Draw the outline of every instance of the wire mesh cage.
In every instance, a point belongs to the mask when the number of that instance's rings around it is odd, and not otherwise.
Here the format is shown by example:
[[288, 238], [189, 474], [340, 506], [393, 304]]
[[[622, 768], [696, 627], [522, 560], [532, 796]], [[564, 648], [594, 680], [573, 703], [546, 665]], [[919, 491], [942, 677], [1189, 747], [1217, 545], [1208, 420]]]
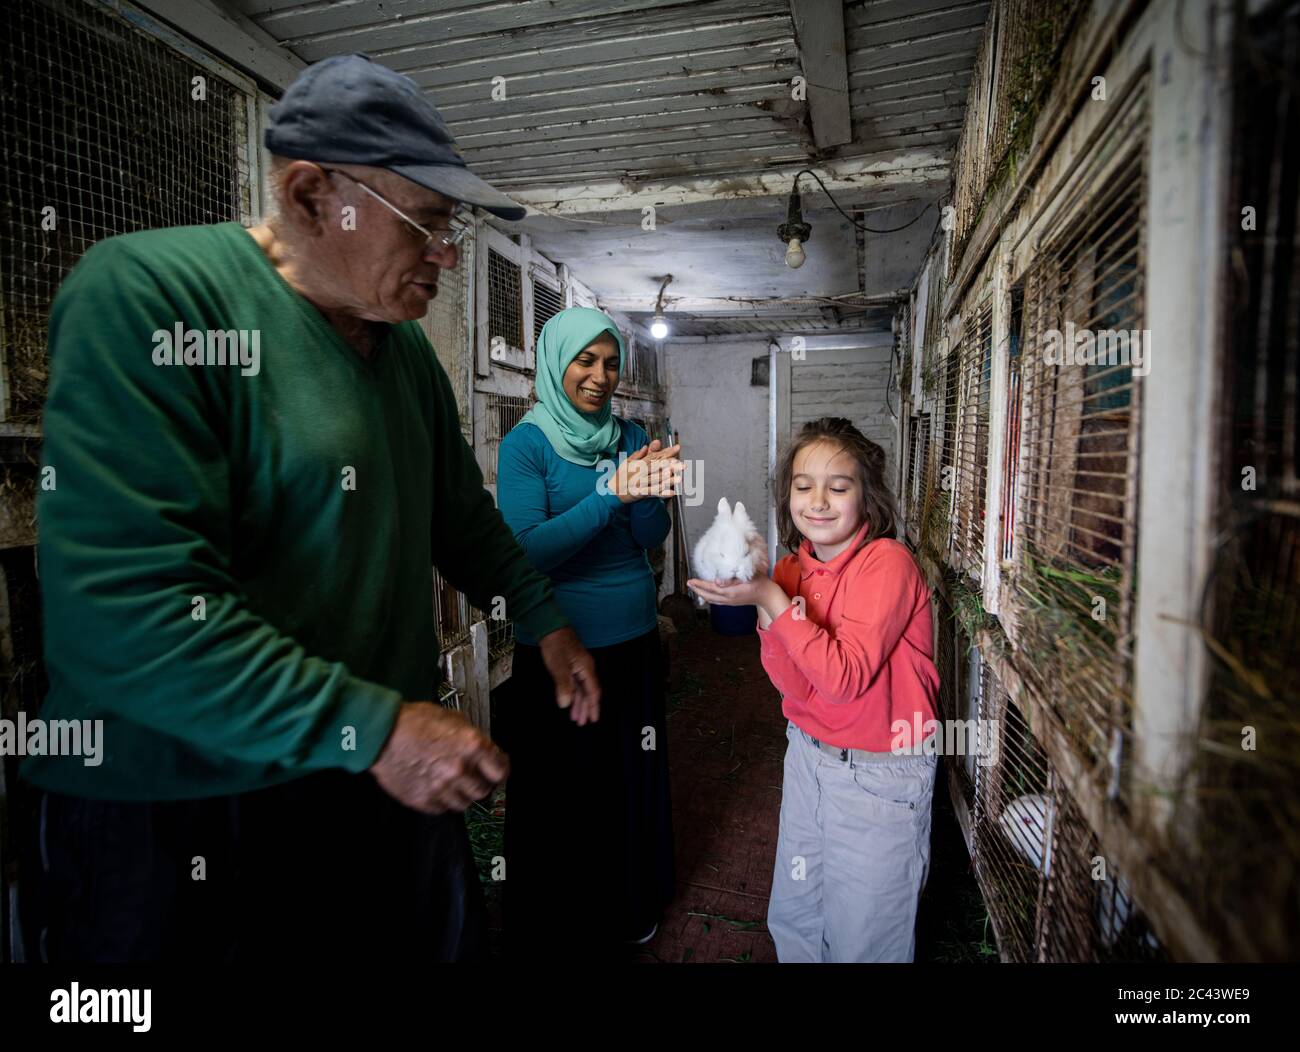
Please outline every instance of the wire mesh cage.
[[993, 100], [987, 147], [991, 163], [997, 165], [1015, 143], [1031, 131], [1036, 100], [1042, 87], [1048, 83], [1071, 19], [1081, 6], [1080, 0], [1001, 0], [998, 4], [997, 42], [998, 58], [992, 86]]
[[485, 482], [492, 484], [496, 482], [500, 442], [522, 419], [529, 409], [529, 400], [523, 397], [489, 393], [485, 397], [485, 409], [486, 417], [485, 440], [487, 463]]
[[[955, 609], [946, 589], [935, 589], [935, 664], [940, 678], [939, 699], [939, 718], [950, 726], [978, 717], [978, 711], [972, 707], [972, 659], [978, 660], [978, 655], [968, 635], [959, 625]], [[969, 806], [974, 802], [975, 771], [973, 751], [949, 764], [950, 777]]]
[[488, 634], [489, 659], [493, 661], [498, 659], [513, 648], [514, 642], [514, 622], [508, 618], [496, 618], [489, 616], [485, 616]]
[[472, 426], [470, 406], [470, 392], [472, 361], [470, 342], [473, 279], [476, 246], [474, 225], [472, 221], [462, 224], [467, 232], [459, 247], [459, 266], [439, 271], [438, 292], [421, 323], [450, 382], [455, 395], [460, 428], [467, 441], [472, 442]]
[[641, 360], [637, 350], [637, 342], [633, 333], [620, 329], [626, 354], [625, 360], [621, 364], [619, 382], [617, 393], [621, 395], [630, 395], [641, 384]]
[[659, 385], [658, 352], [655, 344], [636, 339], [636, 352], [641, 360], [638, 367], [638, 371], [644, 387], [651, 392], [657, 392]]
[[6, 32], [0, 40], [0, 94], [4, 99], [0, 153], [7, 221], [0, 230], [0, 359], [0, 418], [10, 423], [35, 423], [39, 418], [47, 384], [46, 325], [51, 302], [62, 279], [90, 245], [108, 236], [144, 229], [251, 219], [255, 189], [249, 134], [252, 93], [244, 86], [154, 37], [109, 8], [82, 0], [15, 0], [6, 7]]
[[1234, 123], [1230, 199], [1254, 205], [1258, 229], [1232, 223], [1232, 256], [1237, 265], [1228, 270], [1224, 352], [1219, 360], [1222, 417], [1218, 423], [1216, 538], [1201, 598], [1199, 625], [1209, 669], [1208, 689], [1188, 767], [1178, 827], [1195, 831], [1169, 867], [1181, 875], [1191, 900], [1211, 920], [1231, 959], [1294, 960], [1300, 941], [1300, 639], [1300, 204], [1300, 98], [1293, 72], [1300, 67], [1300, 10], [1293, 5], [1259, 13], [1239, 39], [1233, 72]]
[[911, 418], [910, 426], [907, 476], [904, 481], [904, 489], [907, 499], [907, 532], [913, 538], [919, 537], [925, 493], [924, 481], [930, 456], [931, 415], [927, 413], [918, 413]]
[[992, 356], [992, 306], [990, 298], [978, 309], [968, 336], [963, 339], [960, 354], [956, 362], [958, 407], [955, 416], [955, 468], [954, 517], [952, 539], [953, 557], [957, 569], [979, 582], [983, 575], [985, 516], [985, 493], [989, 435], [989, 414]]
[[1020, 712], [995, 677], [981, 673], [980, 716], [997, 728], [997, 761], [981, 769], [975, 790], [972, 829], [974, 866], [998, 939], [1003, 960], [1034, 961], [1040, 921], [1040, 905], [1044, 880], [1051, 871], [1053, 839], [1052, 809], [1046, 757]]
[[539, 339], [543, 327], [550, 318], [564, 309], [564, 296], [559, 284], [553, 284], [534, 273], [531, 278], [533, 298], [533, 329], [534, 343]]
[[[996, 5], [991, 5], [990, 16], [973, 65], [965, 117], [954, 154], [953, 241], [956, 246], [963, 246], [972, 227], [988, 183], [991, 166], [987, 146], [989, 114], [994, 101], [991, 97], [991, 72], [996, 61], [997, 29]], [[960, 250], [950, 256], [948, 273], [951, 277], [960, 258]]]
[[1154, 961], [1165, 955], [1133, 899], [1130, 885], [1099, 849], [1098, 840], [1063, 781], [1049, 765], [1048, 820], [1051, 829], [1050, 864], [1045, 864], [1034, 959], [1045, 962]]
[[895, 337], [896, 346], [899, 356], [899, 389], [902, 395], [902, 401], [905, 405], [912, 402], [912, 379], [915, 366], [915, 349], [913, 345], [913, 334], [910, 302], [906, 302], [897, 309], [894, 319]]
[[[998, 674], [997, 664], [972, 647], [969, 677], [971, 706], [984, 726], [992, 726], [996, 749], [970, 766], [973, 786], [972, 854], [976, 876], [984, 896], [1004, 961], [1054, 962], [1151, 961], [1165, 958], [1164, 952], [1136, 902], [1130, 884], [1100, 849], [1098, 839], [1042, 742], [1047, 731], [1045, 712], [1028, 696], [1013, 697]], [[1028, 714], [1038, 708], [1032, 722]]]
[[1093, 157], [1095, 178], [1080, 183], [1089, 188], [1036, 259], [1026, 282], [1021, 363], [1022, 457], [1014, 575], [1018, 646], [1027, 654], [1026, 668], [1043, 695], [1057, 705], [1078, 749], [1115, 795], [1123, 791], [1132, 721], [1132, 661], [1136, 566], [1141, 370], [1149, 344], [1144, 332], [1145, 90], [1139, 87]]
[[437, 703], [448, 709], [459, 712], [463, 710], [461, 695], [451, 683], [444, 679], [438, 686], [436, 692]]
[[1011, 290], [1011, 313], [1007, 339], [1007, 381], [1004, 450], [999, 527], [998, 557], [1004, 565], [1009, 565], [1013, 559], [1019, 497], [1022, 409], [1021, 384], [1021, 347], [1023, 315], [1023, 288]]
[[957, 458], [960, 423], [959, 417], [961, 369], [961, 341], [957, 340], [943, 358], [938, 370], [939, 377], [938, 390], [932, 422], [938, 434], [931, 439], [935, 449], [935, 463], [927, 475], [920, 545], [937, 562], [945, 562], [952, 545], [952, 526], [957, 485]]
[[432, 570], [435, 620], [441, 653], [445, 654], [458, 647], [468, 643], [472, 616], [470, 605], [466, 597], [441, 575], [435, 566]]
[[1084, 6], [1080, 0], [1006, 0], [990, 5], [990, 15], [972, 73], [966, 116], [954, 155], [954, 223], [948, 273], [952, 275], [960, 261], [983, 202], [1014, 169], [1013, 158], [1027, 147], [1039, 108], [1059, 66], [1060, 53], [1075, 15]]
[[488, 334], [490, 347], [508, 349], [520, 352], [524, 350], [522, 295], [522, 278], [520, 266], [493, 248], [488, 248]]
[[947, 764], [952, 791], [964, 799], [969, 820], [968, 840], [973, 869], [996, 935], [1000, 956], [1007, 961], [1146, 961], [1163, 959], [1164, 953], [1136, 901], [1131, 885], [1099, 848], [1099, 841], [1044, 747], [1048, 713], [1018, 671], [1011, 672], [1020, 694], [1012, 696], [998, 670], [1008, 668], [996, 647], [989, 648], [987, 628], [978, 640], [966, 629], [953, 588], [961, 579], [953, 575], [936, 593], [935, 662], [940, 675], [939, 716], [946, 721], [963, 721], [976, 732], [965, 734], [966, 747]]

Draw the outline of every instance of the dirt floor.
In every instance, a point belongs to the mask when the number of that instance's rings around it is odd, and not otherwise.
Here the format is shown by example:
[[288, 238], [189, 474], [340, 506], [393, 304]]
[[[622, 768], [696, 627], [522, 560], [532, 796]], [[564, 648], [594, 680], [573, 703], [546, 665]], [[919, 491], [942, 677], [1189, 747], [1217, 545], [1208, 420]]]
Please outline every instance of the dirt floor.
[[[757, 635], [733, 637], [714, 633], [705, 614], [696, 614], [687, 602], [669, 599], [663, 607], [678, 629], [673, 686], [668, 699], [668, 744], [672, 782], [678, 891], [653, 941], [630, 952], [633, 960], [650, 963], [724, 962], [741, 963], [776, 962], [776, 950], [764, 923], [776, 848], [786, 726], [778, 694], [761, 666]], [[997, 961], [996, 949], [952, 807], [942, 766], [935, 796], [931, 870], [918, 921], [917, 961]], [[488, 898], [495, 945], [500, 943], [499, 888], [492, 885], [486, 862], [497, 850], [505, 801], [500, 794], [490, 807], [476, 807], [468, 817]]]

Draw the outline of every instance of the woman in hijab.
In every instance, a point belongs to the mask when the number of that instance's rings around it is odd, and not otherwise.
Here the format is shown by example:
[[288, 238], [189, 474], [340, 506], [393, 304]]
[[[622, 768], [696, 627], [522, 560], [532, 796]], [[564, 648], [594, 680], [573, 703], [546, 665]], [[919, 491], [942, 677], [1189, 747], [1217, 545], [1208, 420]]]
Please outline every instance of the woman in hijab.
[[613, 320], [599, 310], [572, 307], [548, 319], [537, 341], [536, 402], [498, 448], [498, 506], [535, 568], [551, 577], [559, 603], [595, 661], [602, 695], [597, 720], [560, 711], [536, 642], [517, 624], [513, 668], [499, 708], [500, 738], [511, 758], [506, 811], [506, 940], [512, 956], [554, 959], [557, 955], [600, 956], [650, 940], [675, 888], [662, 661], [657, 621], [657, 589], [645, 551], [662, 544], [671, 526], [665, 503], [675, 492], [684, 464], [634, 423], [613, 415], [610, 403], [625, 361], [624, 342]]

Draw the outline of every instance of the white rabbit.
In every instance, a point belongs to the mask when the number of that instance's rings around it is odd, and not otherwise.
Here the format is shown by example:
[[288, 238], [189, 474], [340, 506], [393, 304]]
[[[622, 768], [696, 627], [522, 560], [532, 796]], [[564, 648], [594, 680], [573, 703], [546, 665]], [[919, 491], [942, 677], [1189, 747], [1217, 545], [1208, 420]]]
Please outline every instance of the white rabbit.
[[[1053, 803], [1045, 797], [1037, 794], [1019, 797], [1006, 806], [999, 820], [1000, 825], [1016, 849], [1029, 863], [1046, 876], [1051, 875], [1051, 826], [1054, 815]], [[1104, 948], [1112, 948], [1136, 911], [1128, 882], [1118, 872], [1113, 876], [1107, 873], [1097, 890], [1096, 907], [1099, 933]], [[1149, 931], [1142, 936], [1143, 944], [1153, 949], [1158, 948], [1158, 942]]]
[[1034, 794], [1017, 798], [1004, 808], [999, 823], [1014, 847], [1034, 868], [1042, 871], [1045, 876], [1050, 876], [1051, 870], [1050, 846], [1053, 805], [1045, 796]]
[[722, 497], [718, 504], [718, 513], [712, 525], [700, 538], [694, 549], [694, 560], [696, 572], [700, 579], [712, 581], [751, 580], [755, 573], [756, 559], [760, 559], [766, 545], [747, 514], [742, 503], [737, 502], [734, 509], [730, 508], [726, 499]]

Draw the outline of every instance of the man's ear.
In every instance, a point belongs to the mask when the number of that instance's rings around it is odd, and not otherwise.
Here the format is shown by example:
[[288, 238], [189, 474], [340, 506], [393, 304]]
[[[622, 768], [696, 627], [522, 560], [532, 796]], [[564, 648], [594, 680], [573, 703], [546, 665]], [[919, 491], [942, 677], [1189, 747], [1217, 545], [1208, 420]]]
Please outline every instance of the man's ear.
[[288, 165], [283, 174], [281, 184], [280, 215], [301, 232], [309, 236], [319, 236], [325, 231], [325, 224], [330, 221], [331, 201], [333, 189], [329, 176], [317, 165], [305, 160], [297, 160]]

